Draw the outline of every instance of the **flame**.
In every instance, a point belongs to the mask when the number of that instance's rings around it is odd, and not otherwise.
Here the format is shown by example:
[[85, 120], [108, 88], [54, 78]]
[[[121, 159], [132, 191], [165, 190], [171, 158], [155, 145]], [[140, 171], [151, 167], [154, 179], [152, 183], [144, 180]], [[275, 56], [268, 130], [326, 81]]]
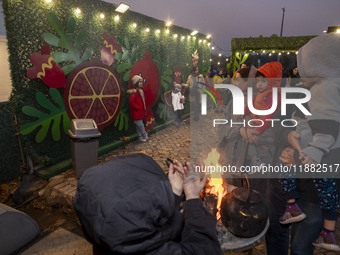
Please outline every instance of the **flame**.
[[[208, 181], [208, 188], [209, 186], [211, 187], [206, 189], [206, 193], [216, 195], [218, 200], [217, 201], [217, 206], [218, 212], [217, 210], [216, 217], [218, 221], [221, 217], [220, 212], [222, 199], [225, 194], [226, 194], [226, 190], [223, 186], [223, 182], [222, 173], [218, 171], [214, 171]], [[220, 157], [220, 155], [215, 147], [208, 154], [206, 158], [203, 162], [204, 162], [205, 166], [216, 166], [214, 167], [220, 166], [218, 162]]]

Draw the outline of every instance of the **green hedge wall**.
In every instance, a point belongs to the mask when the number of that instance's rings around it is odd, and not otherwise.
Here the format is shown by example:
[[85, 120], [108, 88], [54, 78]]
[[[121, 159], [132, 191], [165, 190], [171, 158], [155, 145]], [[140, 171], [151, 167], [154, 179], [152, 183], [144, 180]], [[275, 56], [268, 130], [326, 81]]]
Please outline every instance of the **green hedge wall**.
[[236, 69], [234, 67], [236, 59], [236, 55], [238, 52], [241, 53], [260, 52], [260, 54], [263, 50], [270, 51], [274, 51], [277, 53], [284, 51], [288, 52], [291, 51], [296, 51], [310, 40], [316, 36], [312, 35], [310, 36], [301, 36], [279, 37], [262, 37], [262, 36], [254, 38], [250, 37], [251, 38], [233, 38], [231, 44], [231, 62], [233, 66], [232, 70]]
[[8, 101], [4, 103], [0, 103], [0, 128], [1, 132], [0, 139], [0, 184], [13, 178], [18, 177], [21, 173], [20, 168], [21, 162], [21, 158], [18, 140], [15, 135], [16, 131], [14, 125], [14, 116], [11, 110], [11, 105]]
[[[210, 50], [205, 35], [201, 34], [188, 38], [192, 31], [181, 27], [175, 26], [170, 27], [170, 33], [166, 33], [164, 22], [130, 11], [120, 15], [114, 11], [115, 7], [111, 4], [95, 0], [52, 0], [49, 4], [44, 0], [3, 0], [3, 5], [5, 17], [13, 91], [10, 99], [14, 107], [14, 111], [18, 118], [20, 128], [27, 123], [33, 123], [37, 119], [22, 112], [23, 107], [30, 106], [43, 113], [50, 114], [49, 108], [42, 105], [41, 100], [47, 101], [57, 107], [62, 112], [64, 107], [59, 105], [55, 97], [51, 96], [49, 88], [39, 79], [29, 79], [26, 75], [27, 69], [31, 68], [30, 55], [35, 52], [40, 52], [41, 48], [46, 42], [43, 37], [46, 32], [59, 36], [48, 20], [48, 13], [52, 13], [59, 19], [61, 28], [66, 31], [70, 17], [74, 17], [75, 25], [74, 32], [71, 38], [74, 42], [82, 31], [86, 31], [88, 35], [81, 49], [81, 55], [85, 52], [88, 45], [93, 44], [93, 53], [90, 60], [100, 59], [100, 52], [103, 45], [102, 32], [106, 32], [109, 36], [114, 35], [124, 49], [121, 54], [117, 54], [116, 59], [111, 67], [119, 73], [123, 88], [126, 92], [128, 84], [127, 80], [129, 69], [125, 70], [122, 64], [133, 63], [142, 58], [143, 54], [147, 51], [151, 53], [151, 59], [159, 68], [162, 82], [161, 87], [161, 94], [158, 102], [153, 109], [154, 114], [158, 125], [165, 123], [173, 117], [171, 111], [164, 107], [162, 96], [164, 92], [170, 90], [173, 79], [172, 67], [179, 64], [183, 69], [181, 81], [185, 82], [190, 73], [192, 53], [197, 49], [199, 57], [199, 66], [202, 71], [209, 69]], [[36, 138], [42, 127], [37, 128], [32, 132], [21, 136], [24, 154], [33, 158], [35, 164], [53, 164], [70, 157], [70, 138], [63, 130], [62, 125], [52, 132], [52, 126], [56, 123], [55, 119], [48, 123], [46, 137], [38, 144]], [[128, 136], [135, 133], [135, 127], [130, 120], [122, 125], [117, 122], [104, 128], [99, 142], [101, 146], [114, 142], [124, 136]], [[122, 106], [122, 122], [124, 116], [129, 118], [127, 107], [127, 95], [125, 95]], [[68, 53], [65, 49], [55, 46], [51, 46], [51, 54], [58, 51]], [[59, 139], [53, 139], [56, 132], [62, 133]], [[62, 88], [57, 90], [61, 97], [64, 92]], [[104, 13], [105, 19], [99, 18], [100, 13]], [[117, 14], [121, 17], [118, 21], [114, 18]], [[81, 10], [80, 14], [75, 13], [76, 8]], [[189, 104], [186, 104], [186, 112], [189, 112]], [[132, 27], [133, 23], [137, 23], [137, 27]], [[62, 122], [67, 122], [64, 115]], [[40, 93], [40, 101], [36, 97]], [[150, 32], [145, 31], [148, 26]], [[159, 29], [160, 33], [155, 32]]]

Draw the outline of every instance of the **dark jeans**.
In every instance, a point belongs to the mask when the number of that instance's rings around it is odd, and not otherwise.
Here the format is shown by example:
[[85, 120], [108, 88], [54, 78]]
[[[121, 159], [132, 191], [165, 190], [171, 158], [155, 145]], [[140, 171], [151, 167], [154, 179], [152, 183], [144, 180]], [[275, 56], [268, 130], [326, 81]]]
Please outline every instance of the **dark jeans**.
[[184, 110], [178, 110], [176, 111], [175, 112], [176, 116], [176, 120], [175, 121], [179, 123], [182, 122], [182, 117]]
[[[286, 202], [283, 195], [280, 191], [280, 187], [274, 187], [270, 185], [271, 192], [269, 192], [270, 224], [269, 228], [266, 234], [266, 246], [268, 255], [287, 255], [290, 247], [290, 255], [313, 255], [314, 247], [312, 243], [318, 236], [322, 228], [323, 224], [321, 209], [319, 204], [305, 201], [301, 199], [297, 201], [301, 209], [307, 216], [307, 218], [301, 222], [285, 225], [279, 224], [279, 218], [283, 215], [286, 206]], [[291, 242], [289, 245], [289, 239], [290, 229], [291, 231]]]

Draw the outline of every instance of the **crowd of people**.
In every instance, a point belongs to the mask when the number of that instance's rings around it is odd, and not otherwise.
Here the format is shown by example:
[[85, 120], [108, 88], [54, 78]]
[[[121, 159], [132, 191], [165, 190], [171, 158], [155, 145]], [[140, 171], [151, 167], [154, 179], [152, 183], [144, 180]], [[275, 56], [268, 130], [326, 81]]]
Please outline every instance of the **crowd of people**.
[[[150, 158], [144, 155], [138, 154], [133, 156], [118, 158], [84, 173], [79, 182], [75, 203], [75, 208], [86, 234], [93, 243], [97, 254], [222, 254], [216, 234], [216, 220], [204, 207], [199, 195], [206, 182], [206, 177], [202, 179], [193, 170], [188, 162], [184, 167], [176, 159], [170, 164], [168, 177], [164, 174], [161, 168]], [[311, 40], [299, 50], [297, 64], [288, 80], [289, 86], [308, 89], [312, 98], [302, 106], [312, 114], [306, 114], [299, 105], [289, 104], [284, 117], [297, 124], [289, 127], [264, 125], [255, 127], [232, 126], [224, 125], [219, 130], [220, 139], [219, 150], [225, 156], [223, 164], [239, 164], [236, 153], [240, 147], [246, 148], [246, 155], [242, 164], [256, 165], [260, 167], [264, 164], [305, 166], [322, 165], [328, 168], [339, 164], [340, 146], [340, 84], [339, 80], [340, 34], [326, 34]], [[265, 237], [267, 255], [313, 254], [315, 246], [334, 251], [340, 251], [335, 235], [340, 185], [337, 175], [327, 177], [310, 174], [301, 178], [283, 173], [273, 177], [250, 178], [251, 186], [262, 194], [269, 209], [269, 227]], [[270, 62], [257, 69], [253, 66], [243, 66], [230, 77], [223, 77], [223, 70], [216, 70], [212, 77], [214, 84], [231, 83], [239, 88], [247, 99], [248, 88], [252, 88], [254, 109], [265, 110], [272, 108], [272, 101], [282, 102], [280, 90], [283, 74], [282, 65], [278, 62]], [[132, 78], [136, 89], [134, 94], [130, 96], [130, 105], [136, 116], [134, 120], [140, 141], [149, 139], [137, 113], [145, 111], [141, 78], [136, 76]], [[246, 118], [262, 122], [267, 118], [282, 119], [279, 102], [270, 115], [257, 115], [251, 112], [245, 100], [245, 115], [233, 115], [233, 98], [229, 97], [226, 105], [222, 107], [224, 118], [239, 122]], [[193, 101], [192, 107], [199, 107], [199, 91], [200, 81], [205, 82], [196, 65], [186, 84], [191, 88], [190, 96]], [[184, 97], [181, 92], [183, 84], [174, 84], [172, 99], [177, 125], [181, 123]], [[238, 187], [239, 178], [231, 178], [227, 181]], [[185, 200], [182, 213], [178, 206], [185, 196]], [[199, 117], [193, 108], [194, 120]], [[297, 98], [301, 95], [297, 93], [291, 95]], [[133, 106], [136, 101], [139, 108]]]

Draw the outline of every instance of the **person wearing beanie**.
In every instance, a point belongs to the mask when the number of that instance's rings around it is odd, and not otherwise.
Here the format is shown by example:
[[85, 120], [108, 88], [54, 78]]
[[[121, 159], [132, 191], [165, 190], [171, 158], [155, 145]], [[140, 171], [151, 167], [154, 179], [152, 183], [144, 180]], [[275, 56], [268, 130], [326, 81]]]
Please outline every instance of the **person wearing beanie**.
[[145, 118], [146, 112], [145, 98], [143, 88], [143, 79], [140, 75], [136, 75], [131, 78], [132, 84], [133, 84], [135, 88], [127, 91], [130, 93], [129, 103], [130, 107], [130, 112], [131, 118], [134, 123], [136, 126], [137, 133], [138, 137], [138, 141], [142, 142], [146, 142], [148, 140], [148, 136], [143, 122], [144, 118]]
[[[281, 63], [277, 62], [271, 62], [264, 65], [257, 69], [256, 78], [256, 87], [258, 91], [253, 101], [253, 105], [255, 109], [260, 110], [267, 110], [272, 107], [273, 97], [273, 88], [279, 88], [281, 83], [282, 71], [282, 67]], [[258, 127], [254, 129], [252, 128], [248, 128], [251, 134], [250, 139], [257, 140], [257, 136], [261, 136], [261, 140], [266, 141], [265, 144], [260, 145], [270, 148], [274, 146], [273, 141], [272, 134], [270, 128], [271, 124], [270, 121], [266, 121], [266, 119], [273, 119], [276, 113], [276, 110], [280, 108], [279, 101], [280, 103], [280, 98], [277, 94], [277, 99], [278, 105], [276, 109], [273, 113], [266, 115], [257, 115], [252, 113], [252, 118], [260, 121], [253, 121], [253, 125], [258, 125]], [[254, 165], [261, 166], [262, 162], [257, 153], [255, 144], [248, 144], [248, 154], [247, 156], [253, 166]], [[245, 108], [245, 116], [249, 115], [250, 111], [248, 105]]]
[[181, 85], [174, 82], [174, 89], [172, 92], [172, 103], [173, 107], [176, 117], [175, 122], [174, 120], [174, 125], [179, 126], [177, 125], [182, 125], [182, 117], [184, 110], [184, 100], [185, 98], [181, 93], [182, 86]]

